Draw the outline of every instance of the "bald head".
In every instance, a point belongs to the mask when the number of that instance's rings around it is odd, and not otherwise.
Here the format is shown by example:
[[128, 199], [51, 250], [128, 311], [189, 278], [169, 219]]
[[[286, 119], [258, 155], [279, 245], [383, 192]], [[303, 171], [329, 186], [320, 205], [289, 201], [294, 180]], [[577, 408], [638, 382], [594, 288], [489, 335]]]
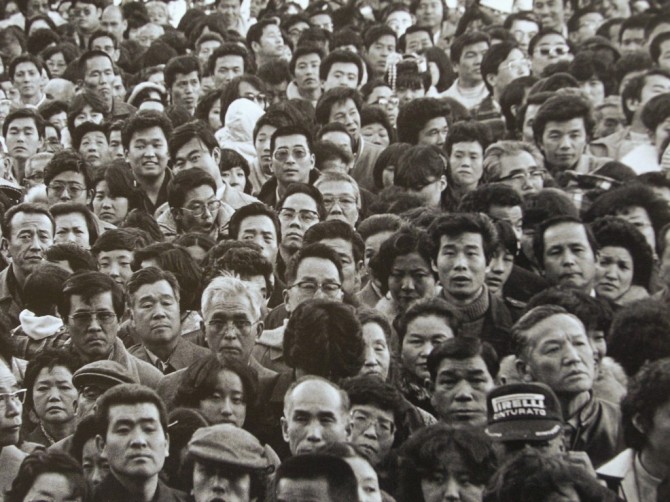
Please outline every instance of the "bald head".
[[113, 34], [119, 42], [123, 40], [125, 31], [127, 30], [127, 22], [123, 17], [120, 7], [114, 5], [110, 5], [104, 9], [101, 18], [101, 25], [102, 29]]
[[43, 90], [47, 100], [52, 101], [62, 101], [66, 103], [70, 102], [74, 96], [75, 90], [75, 85], [68, 80], [60, 78], [54, 78], [49, 80], [49, 81]]

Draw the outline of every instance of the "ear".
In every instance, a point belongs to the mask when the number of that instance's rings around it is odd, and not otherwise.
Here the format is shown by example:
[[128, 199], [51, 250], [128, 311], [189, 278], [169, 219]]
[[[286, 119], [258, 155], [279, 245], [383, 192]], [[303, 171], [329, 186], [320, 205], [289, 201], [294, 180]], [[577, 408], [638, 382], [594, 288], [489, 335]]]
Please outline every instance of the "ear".
[[310, 155], [311, 169], [313, 169], [315, 168], [315, 156], [313, 153]]
[[221, 156], [221, 151], [219, 147], [218, 146], [214, 148], [211, 153], [212, 158], [215, 162], [217, 166], [219, 165]]
[[433, 259], [431, 259], [431, 268], [435, 273], [439, 273], [438, 266], [437, 268], [436, 261]]
[[166, 440], [165, 445], [165, 457], [169, 457], [169, 453], [170, 439], [169, 434], [166, 433], [165, 436]]
[[534, 381], [533, 380], [531, 372], [529, 365], [526, 362], [519, 358], [516, 358], [515, 364], [517, 371], [523, 382], [529, 383]]
[[640, 104], [640, 100], [634, 99], [625, 99], [625, 104], [628, 109], [633, 112], [636, 112]]
[[0, 250], [5, 251], [7, 251], [9, 246], [9, 242], [7, 238], [3, 236], [0, 240]]
[[88, 207], [91, 203], [93, 199], [94, 194], [94, 190], [87, 190], [86, 204]]
[[258, 42], [252, 41], [251, 44], [252, 51], [255, 53], [256, 52], [260, 49], [260, 45]]
[[446, 175], [442, 175], [439, 180], [440, 186], [441, 187], [440, 192], [444, 191], [447, 187], [448, 182], [447, 181]]
[[170, 208], [170, 211], [175, 222], [177, 222], [181, 220], [181, 213], [179, 209], [180, 208]]
[[647, 431], [647, 428], [643, 421], [641, 416], [640, 413], [636, 413], [633, 417], [632, 419], [632, 423], [633, 425], [641, 434], [646, 435]]
[[288, 428], [288, 422], [285, 417], [282, 416], [280, 420], [281, 428], [282, 432], [282, 436], [285, 442], [289, 443]]
[[105, 452], [106, 444], [104, 439], [101, 435], [97, 434], [95, 438], [96, 446], [98, 450], [99, 453], [102, 454]]
[[495, 84], [497, 80], [497, 74], [490, 73], [485, 76], [486, 81], [493, 89], [495, 86]]
[[256, 339], [257, 341], [260, 337], [264, 329], [264, 325], [263, 321], [259, 321], [257, 325], [256, 334], [255, 340]]
[[285, 306], [288, 305], [289, 301], [288, 289], [284, 289], [282, 293], [282, 296]]

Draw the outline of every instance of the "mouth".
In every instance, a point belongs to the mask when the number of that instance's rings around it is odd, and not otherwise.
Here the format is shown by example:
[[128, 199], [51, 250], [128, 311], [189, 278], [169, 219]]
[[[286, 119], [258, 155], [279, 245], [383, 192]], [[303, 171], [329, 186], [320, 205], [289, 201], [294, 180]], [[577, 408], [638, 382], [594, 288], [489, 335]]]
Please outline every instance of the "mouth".
[[65, 410], [63, 407], [59, 406], [50, 406], [52, 407], [47, 407], [46, 410], [47, 413], [52, 413], [56, 412], [60, 413], [61, 412], [65, 412]]
[[362, 450], [372, 455], [376, 455], [377, 451], [377, 449], [372, 446], [368, 444], [357, 444], [356, 446]]
[[219, 348], [219, 353], [224, 356], [233, 357], [237, 357], [241, 356], [241, 352], [239, 349], [233, 348]]
[[482, 412], [478, 410], [455, 410], [451, 415], [452, 418], [458, 421], [468, 421], [478, 417], [482, 416]]
[[502, 284], [502, 280], [500, 278], [496, 277], [487, 277], [486, 280], [486, 284], [490, 286], [499, 286]]
[[356, 136], [358, 132], [358, 128], [354, 126], [350, 127], [347, 127], [347, 130], [351, 135]]
[[378, 368], [363, 368], [362, 373], [363, 376], [377, 375], [381, 375], [381, 370]]
[[470, 278], [463, 276], [455, 276], [457, 277], [453, 277], [450, 281], [451, 283], [457, 286], [464, 286], [469, 284], [472, 282]]

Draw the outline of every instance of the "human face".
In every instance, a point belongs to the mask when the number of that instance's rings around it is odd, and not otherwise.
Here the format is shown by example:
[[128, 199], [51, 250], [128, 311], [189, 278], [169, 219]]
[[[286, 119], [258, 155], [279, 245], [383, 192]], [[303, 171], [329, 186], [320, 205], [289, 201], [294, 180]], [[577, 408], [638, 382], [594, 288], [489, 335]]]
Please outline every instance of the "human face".
[[482, 235], [477, 233], [466, 232], [458, 236], [441, 235], [437, 259], [433, 264], [433, 268], [438, 274], [444, 289], [445, 296], [457, 304], [462, 305], [467, 305], [477, 298], [484, 284], [487, 267], [487, 261], [485, 256]]
[[50, 502], [82, 502], [82, 496], [75, 496], [75, 489], [72, 482], [64, 475], [56, 472], [45, 472], [38, 475], [33, 482], [23, 500], [29, 501], [46, 500]]
[[82, 468], [85, 479], [95, 488], [100, 484], [109, 473], [109, 465], [107, 459], [100, 454], [95, 442], [95, 438], [91, 438], [84, 443], [82, 454]]
[[[551, 64], [564, 60], [570, 61], [572, 57], [569, 52], [569, 48], [563, 36], [555, 34], [548, 34], [540, 39], [534, 47], [533, 55], [531, 54], [532, 73], [536, 76], [541, 76], [545, 68]], [[562, 0], [549, 0], [558, 3]]]
[[98, 124], [102, 123], [104, 119], [104, 115], [100, 112], [93, 109], [90, 105], [86, 104], [76, 117], [74, 121], [75, 127], [77, 127], [85, 122], [92, 122]]
[[619, 48], [622, 54], [629, 53], [644, 49], [645, 45], [644, 28], [628, 28], [621, 33], [621, 41], [619, 45]]
[[316, 90], [320, 87], [319, 74], [319, 70], [321, 62], [321, 56], [317, 53], [310, 53], [297, 58], [294, 72], [294, 76], [296, 84], [299, 90], [306, 92], [311, 92]]
[[191, 115], [194, 113], [198, 98], [200, 94], [200, 81], [197, 70], [187, 74], [177, 74], [171, 89], [171, 93], [173, 104], [181, 106], [188, 110]]
[[450, 464], [447, 470], [437, 470], [421, 478], [421, 489], [424, 501], [430, 502], [456, 501], [461, 502], [478, 502], [482, 500], [484, 486], [475, 484], [470, 480], [471, 474], [468, 470], [466, 463], [462, 458], [452, 458], [447, 462]]
[[198, 47], [197, 56], [202, 68], [206, 67], [210, 56], [217, 48], [221, 46], [221, 42], [217, 40], [210, 40], [201, 43]]
[[153, 403], [138, 403], [130, 405], [112, 405], [108, 411], [108, 426], [104, 439], [98, 435], [98, 442], [102, 449], [102, 453], [107, 456], [111, 470], [115, 476], [124, 479], [147, 479], [157, 476], [163, 467], [165, 460], [169, 453], [169, 439], [161, 424], [159, 411]]
[[394, 233], [391, 231], [384, 231], [372, 235], [365, 240], [364, 257], [364, 265], [367, 269], [371, 258], [379, 251], [381, 244]]
[[360, 136], [360, 115], [355, 103], [352, 99], [347, 99], [347, 100], [333, 104], [330, 111], [329, 122], [337, 122], [344, 125], [351, 136], [352, 136], [357, 142]]
[[318, 184], [318, 190], [322, 194], [325, 206], [328, 213], [326, 220], [340, 220], [346, 222], [353, 228], [357, 222], [359, 217], [359, 203], [354, 185], [346, 181], [326, 181]]
[[248, 473], [233, 473], [227, 468], [225, 464], [217, 464], [213, 462], [202, 463], [196, 460], [194, 464], [193, 473], [193, 482], [192, 495], [195, 502], [208, 502], [218, 500], [224, 500], [220, 497], [225, 494], [225, 500], [233, 502], [244, 502], [252, 500], [251, 495], [251, 475]]
[[98, 264], [100, 272], [110, 276], [114, 281], [124, 288], [126, 283], [132, 274], [131, 265], [133, 258], [133, 252], [121, 249], [117, 250], [99, 252], [98, 259]]
[[138, 29], [137, 32], [136, 41], [143, 47], [148, 49], [153, 43], [156, 40], [164, 34], [164, 29], [160, 26], [152, 23], [148, 23]]
[[42, 143], [35, 123], [32, 118], [18, 118], [11, 121], [9, 125], [6, 140], [7, 147], [10, 157], [18, 160], [23, 161], [36, 154]]
[[297, 47], [299, 39], [302, 33], [309, 28], [310, 28], [310, 24], [306, 22], [298, 21], [291, 25], [287, 33], [289, 39], [292, 43], [293, 47]]
[[356, 477], [358, 486], [358, 498], [359, 502], [382, 502], [382, 496], [379, 487], [378, 477], [370, 462], [360, 457], [351, 457], [345, 459], [352, 469]]
[[528, 105], [524, 119], [522, 134], [523, 136], [523, 141], [533, 144], [535, 143], [534, 139], [533, 128], [534, 118], [541, 105]]
[[124, 159], [124, 152], [121, 139], [121, 130], [115, 130], [110, 132], [109, 143], [109, 155], [112, 160], [117, 159]]
[[26, 62], [24, 63], [19, 63], [16, 67], [13, 82], [14, 85], [18, 90], [22, 100], [27, 103], [40, 94], [40, 85], [41, 75], [34, 63], [30, 62]]
[[396, 32], [397, 37], [401, 37], [405, 32], [407, 28], [413, 24], [413, 20], [411, 14], [408, 12], [400, 10], [395, 11], [388, 16], [385, 22], [386, 26], [387, 25]]
[[95, 168], [110, 160], [108, 141], [104, 133], [97, 131], [86, 133], [82, 139], [79, 151], [91, 165]]
[[[78, 354], [89, 362], [103, 359], [109, 356], [114, 345], [119, 324], [114, 309], [111, 290], [93, 296], [86, 302], [81, 295], [72, 295], [69, 316], [64, 319], [71, 335], [72, 342]], [[77, 320], [74, 315], [86, 313], [90, 314], [92, 312], [98, 313], [88, 322], [84, 320]], [[98, 317], [102, 312], [113, 315], [103, 323]]]
[[634, 270], [634, 266], [632, 257], [626, 248], [615, 246], [605, 246], [599, 250], [598, 262], [596, 267], [595, 284], [595, 289], [598, 295], [609, 299], [615, 301], [622, 297], [630, 288], [632, 284]]
[[62, 366], [56, 366], [50, 370], [47, 366], [38, 373], [32, 390], [33, 404], [35, 413], [41, 422], [52, 424], [66, 424], [74, 421], [77, 392], [72, 383], [72, 374], [69, 369]]
[[443, 147], [447, 137], [449, 129], [446, 117], [436, 117], [427, 121], [422, 129], [419, 131], [417, 144], [422, 145], [435, 145], [441, 148]]
[[240, 223], [238, 235], [238, 240], [245, 242], [254, 242], [260, 246], [262, 255], [271, 263], [275, 263], [278, 247], [277, 236], [277, 232], [273, 222], [268, 216], [262, 215], [255, 215], [244, 218]]
[[180, 148], [175, 154], [173, 158], [173, 173], [177, 173], [188, 169], [195, 168], [203, 170], [215, 179], [220, 177], [219, 167], [220, 151], [217, 146], [210, 152], [205, 144], [197, 137], [193, 137]]
[[509, 83], [516, 79], [530, 74], [530, 63], [522, 51], [518, 49], [513, 49], [509, 54], [505, 60], [498, 65], [498, 70], [496, 76], [488, 75], [489, 80], [493, 80], [493, 85], [498, 96], [500, 96]]
[[330, 14], [324, 13], [318, 13], [310, 16], [310, 21], [314, 27], [321, 28], [332, 33], [333, 31], [333, 22]]
[[85, 180], [82, 173], [74, 171], [64, 171], [57, 175], [52, 179], [47, 187], [47, 198], [50, 206], [59, 202], [74, 202], [83, 204], [87, 204], [90, 199], [88, 191], [86, 189]]
[[221, 370], [216, 377], [216, 384], [211, 395], [206, 397], [200, 401], [199, 409], [210, 425], [215, 425], [225, 423], [234, 425], [241, 428], [245, 422], [247, 405], [242, 382], [240, 378], [236, 373], [226, 370]]
[[149, 347], [169, 347], [175, 343], [181, 332], [180, 311], [179, 301], [171, 285], [165, 279], [155, 283], [142, 285], [132, 296], [130, 308], [132, 323], [143, 344]]
[[311, 197], [303, 193], [296, 193], [286, 198], [282, 207], [279, 212], [279, 218], [282, 238], [281, 246], [289, 250], [298, 250], [302, 246], [303, 236], [307, 229], [319, 222], [319, 216], [316, 201]]
[[25, 277], [30, 273], [43, 261], [45, 251], [53, 244], [53, 225], [47, 216], [43, 214], [34, 214], [19, 212], [12, 217], [10, 235], [3, 238], [7, 239], [8, 253], [12, 260], [12, 269]]
[[395, 437], [396, 430], [393, 412], [388, 410], [383, 410], [373, 405], [360, 404], [352, 406], [351, 413], [352, 427], [349, 441], [357, 446], [365, 458], [372, 466], [376, 466], [384, 460], [390, 451]]
[[543, 27], [547, 28], [551, 28], [560, 32], [564, 27], [564, 6], [562, 0], [533, 0], [533, 12], [539, 17]]
[[232, 298], [224, 302], [219, 302], [210, 306], [205, 317], [205, 333], [209, 348], [222, 360], [229, 359], [236, 359], [244, 364], [248, 363], [255, 341], [262, 331], [263, 325], [249, 301], [245, 298]]
[[401, 363], [403, 367], [416, 377], [419, 382], [423, 382], [430, 377], [427, 366], [427, 358], [431, 351], [437, 346], [447, 340], [454, 337], [453, 331], [444, 317], [431, 314], [417, 317], [408, 323], [407, 330], [402, 342], [401, 353]]
[[91, 33], [97, 29], [100, 25], [101, 9], [97, 8], [94, 3], [80, 3], [70, 11], [72, 17], [78, 32], [83, 33]]
[[294, 311], [300, 304], [309, 299], [314, 298], [325, 298], [337, 301], [342, 301], [342, 288], [337, 289], [331, 293], [324, 291], [323, 287], [318, 288], [315, 292], [305, 290], [298, 285], [302, 283], [311, 283], [318, 284], [322, 286], [326, 284], [341, 284], [341, 279], [336, 266], [332, 261], [323, 258], [309, 257], [302, 260], [298, 267], [295, 280], [292, 285], [287, 284], [287, 288], [284, 293], [285, 305], [288, 312]]
[[362, 329], [364, 345], [364, 363], [359, 373], [360, 376], [372, 375], [376, 375], [386, 381], [390, 365], [390, 352], [385, 333], [379, 324], [372, 322], [363, 325]]
[[552, 283], [581, 289], [589, 294], [592, 290], [594, 281], [596, 257], [589, 243], [584, 225], [577, 223], [567, 222], [549, 227], [544, 234], [544, 273], [547, 279]]
[[424, 50], [433, 46], [433, 42], [430, 35], [427, 31], [417, 31], [412, 33], [406, 34], [405, 54], [414, 54], [419, 53]]
[[647, 212], [644, 208], [637, 206], [630, 206], [632, 207], [623, 208], [618, 211], [616, 215], [634, 225], [642, 234], [652, 250], [656, 250], [656, 238], [654, 228]]
[[495, 387], [493, 380], [482, 357], [480, 355], [463, 359], [444, 358], [439, 364], [435, 381], [431, 402], [441, 421], [459, 427], [473, 426], [478, 427], [485, 425], [487, 420], [486, 394]]
[[390, 145], [390, 140], [387, 129], [380, 123], [372, 123], [365, 126], [361, 129], [361, 135], [365, 138], [366, 142], [368, 142], [379, 146], [385, 148]]
[[227, 27], [233, 29], [235, 28], [240, 16], [240, 12], [241, 2], [238, 0], [223, 0], [217, 4], [217, 11], [222, 14], [222, 17]]
[[393, 126], [395, 126], [399, 109], [399, 101], [398, 96], [396, 96], [391, 88], [385, 85], [379, 85], [373, 89], [367, 99], [367, 104], [376, 105], [383, 108], [387, 117]]
[[56, 227], [54, 243], [60, 243], [71, 242], [76, 244], [85, 249], [90, 249], [90, 238], [87, 223], [83, 214], [76, 212], [59, 215], [55, 217]]
[[[213, 131], [218, 131], [222, 126], [220, 114], [221, 107], [220, 100], [217, 99], [214, 103], [210, 109], [208, 116], [208, 123]], [[203, 95], [205, 92], [204, 88], [201, 88]]]
[[231, 188], [236, 190], [240, 192], [244, 192], [246, 184], [246, 176], [243, 168], [239, 167], [233, 167], [221, 173], [221, 177], [225, 184]]
[[460, 61], [455, 66], [459, 74], [459, 79], [471, 83], [478, 83], [482, 81], [482, 78], [480, 68], [483, 58], [489, 48], [488, 42], [479, 42], [475, 44], [464, 46]]
[[589, 139], [585, 128], [584, 119], [580, 117], [561, 122], [553, 121], [547, 122], [541, 140], [541, 148], [548, 163], [561, 171], [571, 169], [578, 163], [586, 148]]
[[514, 264], [514, 255], [510, 253], [504, 248], [500, 247], [494, 254], [486, 273], [485, 281], [491, 293], [495, 294], [502, 295], [502, 290], [512, 271]]
[[428, 263], [416, 251], [408, 254], [396, 257], [392, 267], [388, 280], [388, 289], [399, 310], [403, 312], [415, 301], [422, 298], [432, 298], [435, 294], [436, 281]]
[[10, 394], [20, 390], [15, 377], [12, 373], [5, 365], [0, 368], [0, 394], [4, 394], [7, 396], [0, 398], [0, 444], [3, 446], [16, 445], [19, 441], [19, 436], [22, 423], [22, 400], [17, 396], [8, 396]]
[[584, 92], [591, 102], [592, 106], [596, 106], [600, 105], [604, 101], [605, 95], [605, 88], [603, 82], [595, 74], [591, 79], [584, 81], [580, 82], [580, 89]]
[[[314, 168], [315, 158], [311, 152], [306, 137], [300, 134], [292, 134], [287, 136], [280, 136], [275, 139], [275, 148], [273, 154], [272, 167], [279, 184], [285, 187], [292, 183], [308, 183], [310, 171]], [[285, 159], [282, 156], [287, 155]]]
[[325, 91], [338, 87], [348, 87], [354, 89], [358, 86], [359, 80], [359, 70], [357, 65], [353, 63], [336, 62], [332, 65], [323, 85]]
[[49, 118], [49, 123], [54, 126], [57, 130], [62, 131], [67, 125], [67, 116], [65, 112], [60, 112], [53, 115]]
[[187, 229], [192, 232], [196, 232], [205, 234], [216, 233], [217, 218], [220, 205], [213, 188], [208, 185], [202, 185], [186, 192], [183, 207], [175, 209], [175, 219], [180, 229]]
[[277, 128], [270, 125], [263, 125], [259, 130], [255, 140], [254, 144], [259, 161], [260, 167], [264, 174], [272, 174], [272, 153], [270, 149], [271, 143], [271, 138]]
[[114, 47], [114, 41], [111, 37], [107, 36], [100, 36], [95, 38], [91, 44], [91, 50], [99, 50], [106, 53], [115, 60], [118, 59], [117, 51]]
[[110, 194], [107, 182], [103, 180], [98, 183], [95, 190], [95, 194], [92, 203], [93, 210], [96, 216], [101, 220], [117, 225], [121, 223], [127, 214], [129, 202], [126, 197], [114, 196]]
[[106, 56], [97, 56], [87, 60], [86, 65], [86, 69], [84, 75], [84, 82], [86, 87], [90, 90], [98, 94], [105, 102], [108, 108], [111, 109], [113, 100], [113, 86], [115, 77], [112, 62], [110, 58]]
[[256, 54], [266, 57], [277, 58], [282, 56], [285, 50], [284, 42], [281, 31], [278, 25], [272, 24], [265, 27], [259, 42], [252, 42], [252, 48]]
[[500, 177], [499, 182], [506, 184], [516, 190], [519, 195], [523, 196], [538, 192], [543, 188], [545, 172], [539, 168], [535, 158], [529, 153], [524, 151], [514, 155], [505, 155], [500, 158]]
[[444, 4], [439, 0], [421, 0], [419, 3], [415, 13], [416, 17], [416, 26], [427, 27], [433, 29], [439, 28], [443, 20], [444, 14]]
[[385, 72], [389, 55], [390, 55], [396, 51], [396, 41], [394, 37], [390, 35], [383, 35], [370, 46], [367, 52], [368, 58], [374, 69], [382, 74]]
[[559, 396], [573, 396], [592, 389], [594, 374], [594, 355], [583, 325], [576, 317], [566, 314], [557, 314], [545, 319], [528, 330], [525, 335], [528, 341], [528, 345], [517, 364], [520, 373], [525, 381], [536, 381], [546, 384]]
[[456, 185], [460, 187], [470, 187], [474, 189], [481, 178], [483, 170], [483, 149], [481, 144], [476, 141], [455, 143], [452, 147], [452, 152], [449, 158], [450, 171], [451, 177]]
[[101, 19], [101, 25], [103, 30], [110, 32], [115, 36], [118, 41], [122, 41], [124, 32], [127, 28], [127, 23], [123, 18], [120, 8], [115, 6], [110, 6], [103, 11]]
[[168, 160], [168, 153], [167, 140], [162, 129], [156, 125], [147, 129], [136, 131], [131, 138], [129, 143], [129, 147], [126, 152], [126, 156], [136, 178], [153, 182], [159, 179], [164, 175]]
[[47, 123], [45, 127], [44, 147], [44, 151], [50, 153], [54, 153], [62, 150], [62, 146], [58, 137], [55, 127], [48, 123]]
[[343, 275], [342, 290], [346, 293], [353, 295], [359, 291], [360, 287], [359, 265], [355, 260], [353, 253], [353, 246], [351, 242], [341, 238], [331, 238], [329, 239], [323, 239], [319, 242], [326, 245], [332, 249], [337, 253], [341, 263]]
[[595, 36], [598, 29], [602, 24], [604, 20], [603, 15], [599, 12], [592, 12], [583, 15], [579, 18], [578, 25], [578, 30], [573, 33], [572, 36], [576, 44], [580, 44], [589, 38]]
[[25, 175], [23, 182], [25, 187], [28, 189], [38, 185], [42, 185], [44, 181], [44, 170], [50, 159], [39, 159], [34, 157], [26, 163]]
[[244, 59], [242, 56], [234, 55], [228, 55], [217, 58], [214, 67], [214, 81], [217, 88], [228, 84], [233, 78], [243, 75], [245, 67], [244, 64]]
[[286, 398], [284, 408], [284, 415], [281, 419], [282, 431], [284, 439], [288, 443], [292, 455], [314, 452], [320, 447], [331, 443], [346, 440], [349, 430], [349, 420], [339, 392], [329, 383], [318, 380], [308, 380], [295, 387], [290, 395]]
[[539, 31], [539, 26], [535, 22], [523, 20], [515, 20], [512, 24], [510, 31], [525, 54], [528, 54], [528, 45], [530, 41]]

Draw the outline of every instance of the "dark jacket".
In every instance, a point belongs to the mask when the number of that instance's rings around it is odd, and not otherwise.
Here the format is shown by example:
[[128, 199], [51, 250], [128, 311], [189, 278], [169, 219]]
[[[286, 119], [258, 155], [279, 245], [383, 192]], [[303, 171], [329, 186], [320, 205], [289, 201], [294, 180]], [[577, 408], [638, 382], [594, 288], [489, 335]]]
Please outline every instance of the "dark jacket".
[[[279, 201], [277, 198], [277, 192], [278, 182], [276, 177], [272, 176], [268, 181], [264, 183], [257, 197], [260, 201], [273, 208], [276, 206]], [[312, 169], [309, 174], [308, 184], [312, 185], [317, 180], [321, 173], [316, 169]]]
[[0, 272], [0, 311], [7, 316], [7, 320], [12, 324], [5, 328], [13, 329], [20, 325], [19, 315], [23, 308], [23, 302], [18, 284], [13, 273], [13, 267], [11, 265]]
[[[172, 371], [163, 371], [165, 374], [188, 367], [190, 364], [211, 354], [211, 351], [207, 348], [199, 346], [185, 339], [180, 336], [178, 343], [166, 363]], [[129, 353], [138, 359], [152, 365], [156, 366], [147, 351], [144, 345], [138, 344], [128, 349]]]
[[[139, 502], [141, 499], [127, 491], [125, 487], [110, 473], [98, 486], [94, 492], [93, 500], [97, 502]], [[190, 502], [190, 497], [185, 493], [166, 486], [159, 478], [157, 488], [151, 502]]]

